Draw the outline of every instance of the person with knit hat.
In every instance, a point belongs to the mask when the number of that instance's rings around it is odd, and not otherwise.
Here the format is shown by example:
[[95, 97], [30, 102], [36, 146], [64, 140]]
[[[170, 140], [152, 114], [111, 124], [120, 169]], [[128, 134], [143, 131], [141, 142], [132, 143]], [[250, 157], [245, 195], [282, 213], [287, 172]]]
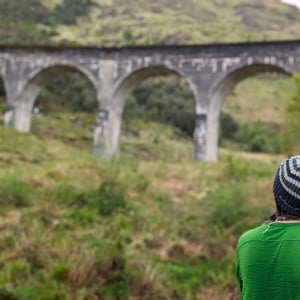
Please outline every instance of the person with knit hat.
[[276, 206], [276, 213], [271, 217], [271, 221], [248, 231], [242, 235], [239, 239], [236, 252], [236, 273], [241, 299], [246, 300], [258, 300], [262, 299], [269, 300], [295, 300], [300, 299], [300, 154], [289, 158], [280, 164], [275, 176], [273, 186], [273, 193]]

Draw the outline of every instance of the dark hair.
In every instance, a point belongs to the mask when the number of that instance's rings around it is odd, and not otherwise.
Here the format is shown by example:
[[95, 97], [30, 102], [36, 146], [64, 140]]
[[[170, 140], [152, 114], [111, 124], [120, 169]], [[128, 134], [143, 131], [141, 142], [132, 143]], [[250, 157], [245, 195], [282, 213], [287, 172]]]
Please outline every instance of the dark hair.
[[276, 202], [276, 210], [271, 214], [269, 218], [271, 221], [275, 221], [279, 219], [284, 220], [300, 220], [300, 217], [299, 217], [295, 215], [290, 214], [285, 211], [280, 207], [279, 207]]

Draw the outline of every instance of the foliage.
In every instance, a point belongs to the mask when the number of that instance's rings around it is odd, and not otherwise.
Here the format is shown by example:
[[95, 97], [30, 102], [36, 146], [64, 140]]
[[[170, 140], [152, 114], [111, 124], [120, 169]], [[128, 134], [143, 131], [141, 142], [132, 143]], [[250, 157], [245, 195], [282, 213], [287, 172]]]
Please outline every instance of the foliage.
[[20, 286], [16, 289], [16, 293], [19, 298], [19, 300], [50, 300], [65, 299], [66, 297], [66, 292], [63, 286], [63, 285], [60, 284], [54, 281], [42, 280], [36, 280]]
[[81, 16], [85, 16], [89, 14], [89, 10], [90, 8], [93, 4], [93, 0], [64, 0], [63, 3], [56, 6], [54, 11], [54, 15], [57, 21], [68, 25], [76, 23], [77, 18]]
[[84, 213], [88, 218], [91, 217], [93, 222], [93, 210], [97, 215], [97, 213], [102, 216], [109, 216], [118, 209], [125, 208], [126, 206], [126, 191], [124, 186], [117, 179], [113, 178], [108, 178], [100, 184], [99, 188], [95, 190], [88, 193], [84, 192], [81, 192], [76, 195], [70, 204], [78, 210], [75, 215], [78, 216], [78, 211], [82, 218]]
[[15, 294], [11, 291], [10, 291], [4, 287], [0, 287], [0, 300], [19, 300]]
[[140, 117], [145, 119], [152, 120], [169, 124], [178, 128], [183, 132], [191, 136], [192, 136], [194, 130], [195, 114], [195, 105], [192, 92], [188, 87], [186, 83], [176, 78], [159, 78], [146, 81], [134, 90], [133, 95], [129, 100], [125, 108], [125, 117]]
[[227, 113], [222, 111], [220, 117], [220, 127], [219, 125], [220, 130], [220, 134], [222, 138], [229, 139], [234, 139], [236, 133], [238, 129], [238, 125], [237, 121], [233, 118], [231, 114]]
[[253, 152], [280, 153], [280, 141], [278, 136], [275, 131], [270, 129], [264, 124], [255, 123], [253, 124], [244, 124], [240, 125], [238, 130], [235, 135], [236, 141], [242, 145], [242, 150]]
[[220, 144], [226, 147], [225, 140], [229, 140], [236, 144], [237, 148], [243, 151], [254, 152], [276, 153], [280, 153], [282, 149], [282, 139], [278, 132], [278, 128], [273, 128], [263, 123], [242, 123], [238, 122], [233, 118], [231, 114], [222, 112], [220, 118]]
[[46, 112], [55, 111], [58, 107], [77, 112], [77, 111], [90, 112], [96, 112], [98, 107], [95, 90], [91, 83], [84, 77], [80, 74], [72, 73], [67, 73], [56, 78], [49, 82], [40, 95], [36, 104], [41, 110], [42, 112]]
[[286, 128], [282, 137], [284, 144], [286, 152], [290, 153], [296, 151], [300, 144], [300, 125], [299, 121], [300, 115], [300, 74], [296, 74], [293, 76], [294, 84], [294, 89], [285, 107], [285, 116]]
[[17, 20], [34, 24], [35, 23], [43, 23], [47, 18], [50, 13], [49, 9], [42, 5], [39, 0], [26, 0], [26, 2], [15, 1], [7, 0], [0, 0], [0, 19], [8, 21], [17, 21]]
[[16, 175], [12, 174], [14, 175], [9, 175], [1, 179], [0, 188], [0, 205], [10, 205], [18, 207], [25, 207], [30, 205], [32, 200], [31, 197], [33, 193], [33, 191], [32, 186], [23, 181], [23, 180]]

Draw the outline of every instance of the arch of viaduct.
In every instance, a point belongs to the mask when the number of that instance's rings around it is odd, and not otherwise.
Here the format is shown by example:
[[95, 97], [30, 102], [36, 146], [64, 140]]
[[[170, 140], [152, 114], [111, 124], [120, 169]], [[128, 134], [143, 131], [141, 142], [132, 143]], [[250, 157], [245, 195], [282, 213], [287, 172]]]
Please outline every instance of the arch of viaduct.
[[29, 131], [31, 123], [31, 114], [34, 103], [41, 88], [49, 79], [65, 72], [78, 72], [87, 77], [95, 89], [99, 106], [94, 134], [94, 151], [103, 158], [110, 158], [118, 153], [123, 110], [128, 96], [136, 86], [149, 77], [161, 75], [176, 74], [181, 77], [185, 78], [194, 94], [195, 104], [194, 158], [200, 160], [215, 161], [218, 157], [218, 135], [219, 117], [222, 104], [227, 94], [231, 92], [236, 84], [247, 77], [264, 72], [276, 72], [289, 75], [300, 71], [300, 41], [293, 41], [242, 43], [183, 46], [161, 46], [139, 47], [109, 48], [85, 47], [34, 47], [0, 46], [0, 76], [4, 83], [8, 105], [14, 109], [13, 124], [18, 131]]

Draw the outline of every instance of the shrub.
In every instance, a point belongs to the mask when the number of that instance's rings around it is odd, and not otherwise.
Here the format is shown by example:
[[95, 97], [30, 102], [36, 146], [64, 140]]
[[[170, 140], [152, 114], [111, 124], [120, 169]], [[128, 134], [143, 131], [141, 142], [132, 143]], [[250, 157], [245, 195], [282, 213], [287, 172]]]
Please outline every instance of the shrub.
[[65, 24], [71, 25], [76, 23], [77, 17], [81, 16], [85, 16], [88, 15], [90, 7], [94, 4], [92, 0], [64, 0], [63, 3], [56, 6], [54, 12], [56, 18], [61, 22]]
[[37, 0], [26, 0], [26, 2], [20, 2], [8, 0], [0, 0], [0, 15], [1, 19], [8, 20], [12, 21], [21, 20], [25, 22], [39, 23], [43, 23], [46, 18], [51, 14], [51, 11], [44, 6]]
[[126, 207], [126, 190], [122, 183], [115, 178], [112, 177], [104, 180], [96, 190], [89, 192], [82, 192], [75, 196], [71, 204], [75, 208], [79, 209], [86, 216], [90, 216], [95, 215], [91, 212], [97, 213], [102, 216], [109, 216], [118, 209]]
[[67, 263], [62, 261], [60, 261], [55, 263], [51, 266], [50, 271], [51, 277], [56, 280], [62, 282], [66, 279], [68, 272], [69, 268]]
[[195, 108], [194, 97], [192, 92], [186, 83], [174, 77], [166, 78], [149, 79], [135, 89], [125, 108], [125, 116], [138, 117], [169, 124], [178, 128], [183, 132], [191, 136], [193, 136], [195, 119]]
[[227, 113], [221, 112], [220, 119], [220, 134], [222, 138], [229, 139], [234, 139], [234, 137], [238, 129], [238, 124], [235, 120], [231, 115]]
[[265, 125], [258, 123], [252, 124], [244, 124], [240, 125], [238, 130], [235, 135], [235, 140], [241, 144], [242, 150], [255, 152], [278, 153], [280, 152], [280, 139], [278, 135]]
[[58, 107], [62, 107], [68, 110], [75, 111], [79, 111], [92, 112], [96, 110], [98, 106], [95, 91], [92, 85], [88, 79], [82, 75], [77, 73], [67, 73], [51, 80], [47, 86], [42, 91], [40, 95], [36, 104], [41, 110], [42, 112], [46, 112], [57, 111]]
[[55, 187], [48, 189], [45, 191], [45, 195], [47, 195], [47, 200], [50, 201], [54, 201], [61, 204], [70, 205], [74, 204], [75, 199], [79, 196], [82, 191], [81, 191], [75, 187], [67, 184], [61, 183], [63, 184], [56, 185]]
[[125, 189], [120, 182], [113, 178], [111, 178], [102, 182], [96, 194], [97, 201], [98, 203], [98, 213], [103, 216], [108, 216], [112, 214], [116, 209], [126, 207], [126, 200], [125, 202], [126, 193]]
[[0, 287], [0, 300], [19, 300], [19, 298], [15, 295], [13, 291], [10, 290], [5, 287]]
[[96, 210], [91, 207], [81, 207], [81, 208], [74, 210], [70, 213], [71, 218], [77, 222], [75, 223], [78, 223], [82, 225], [87, 225], [95, 223], [98, 219], [99, 216]]
[[52, 281], [48, 279], [47, 280], [37, 279], [38, 280], [34, 280], [30, 281], [23, 285], [21, 285], [16, 288], [16, 296], [17, 294], [19, 300], [51, 300], [66, 299], [66, 292], [62, 284], [59, 283], [55, 281]]
[[18, 283], [24, 281], [25, 281], [29, 278], [30, 274], [30, 269], [31, 267], [29, 263], [23, 260], [15, 260], [17, 261], [13, 261], [8, 264], [5, 269], [7, 273], [7, 278], [10, 283]]
[[31, 205], [31, 197], [33, 194], [33, 189], [31, 185], [25, 182], [17, 176], [16, 175], [13, 175], [2, 178], [0, 184], [0, 205], [13, 205], [17, 207], [25, 207]]

